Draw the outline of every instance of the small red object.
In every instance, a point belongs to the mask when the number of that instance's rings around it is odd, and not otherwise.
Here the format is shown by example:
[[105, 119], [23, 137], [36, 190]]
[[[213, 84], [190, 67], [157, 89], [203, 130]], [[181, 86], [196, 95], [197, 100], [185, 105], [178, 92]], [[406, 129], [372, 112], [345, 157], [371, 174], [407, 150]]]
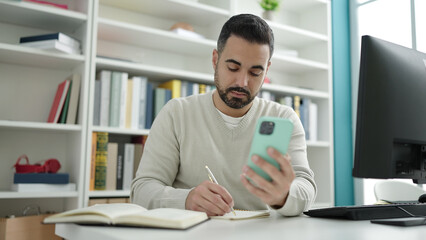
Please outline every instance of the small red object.
[[[49, 159], [45, 161], [43, 165], [39, 164], [40, 163], [33, 164], [29, 164], [29, 161], [27, 155], [21, 155], [17, 160], [14, 166], [16, 171], [16, 173], [55, 173], [59, 170], [61, 166], [60, 162], [56, 159]], [[26, 164], [20, 164], [20, 159], [24, 159], [26, 162]]]

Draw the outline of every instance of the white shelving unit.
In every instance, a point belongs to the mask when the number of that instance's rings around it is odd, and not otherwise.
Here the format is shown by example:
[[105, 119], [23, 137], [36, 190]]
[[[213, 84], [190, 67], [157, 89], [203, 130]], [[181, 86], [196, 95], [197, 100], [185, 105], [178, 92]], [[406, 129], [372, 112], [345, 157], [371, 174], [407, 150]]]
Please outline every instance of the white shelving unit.
[[[91, 19], [92, 5], [87, 1], [71, 1], [60, 1], [69, 5], [70, 9], [66, 10], [33, 3], [13, 1], [0, 1], [0, 67], [0, 134], [0, 202], [4, 207], [0, 209], [0, 215], [20, 215], [27, 206], [35, 204], [39, 205], [42, 211], [61, 211], [83, 206], [84, 167], [86, 147], [87, 107], [90, 59]], [[70, 173], [70, 181], [77, 184], [77, 190], [72, 192], [14, 192], [9, 190], [13, 182], [14, 165], [18, 157], [23, 154], [28, 155], [31, 164], [51, 158], [57, 158], [61, 164], [60, 172]], [[50, 109], [58, 84], [73, 73], [81, 74], [81, 84], [78, 117], [78, 123], [71, 125], [46, 123]], [[19, 45], [19, 37], [48, 33], [63, 32], [81, 41], [83, 54], [79, 55], [64, 54], [26, 47]]]
[[[43, 206], [55, 206], [56, 211], [88, 205], [89, 198], [129, 197], [129, 191], [89, 191], [92, 132], [107, 132], [113, 135], [131, 136], [149, 134], [149, 129], [134, 130], [93, 126], [94, 82], [98, 70], [126, 71], [130, 76], [147, 76], [150, 82], [159, 82], [176, 79], [208, 84], [213, 84], [213, 69], [211, 65], [211, 56], [222, 25], [231, 15], [247, 12], [261, 16], [262, 12], [257, 0], [129, 0], [115, 1], [111, 0], [77, 1], [68, 0], [71, 10], [64, 10], [23, 2], [0, 1], [0, 29], [7, 34], [0, 34], [0, 141], [0, 160], [3, 167], [0, 171], [1, 188], [10, 187], [13, 172], [9, 169], [19, 155], [26, 153], [32, 161], [55, 157], [64, 159], [64, 171], [69, 172], [79, 188], [75, 193], [24, 194], [7, 191], [0, 192], [0, 201], [13, 206], [15, 211], [30, 203], [38, 203]], [[272, 84], [264, 84], [263, 89], [279, 95], [297, 95], [311, 98], [318, 106], [318, 141], [308, 141], [308, 158], [318, 185], [318, 194], [315, 207], [334, 205], [332, 106], [330, 1], [308, 0], [282, 0], [282, 6], [273, 21], [268, 21], [275, 33], [275, 50], [269, 74]], [[78, 125], [46, 124], [46, 120], [57, 84], [71, 73], [81, 73], [82, 81]], [[81, 40], [84, 47], [82, 55], [59, 54], [23, 47], [16, 44], [20, 36], [51, 32], [62, 31]], [[196, 32], [202, 34], [205, 38], [192, 38], [175, 34], [168, 29], [179, 21], [191, 24]], [[288, 50], [297, 51], [297, 57], [283, 54]]]

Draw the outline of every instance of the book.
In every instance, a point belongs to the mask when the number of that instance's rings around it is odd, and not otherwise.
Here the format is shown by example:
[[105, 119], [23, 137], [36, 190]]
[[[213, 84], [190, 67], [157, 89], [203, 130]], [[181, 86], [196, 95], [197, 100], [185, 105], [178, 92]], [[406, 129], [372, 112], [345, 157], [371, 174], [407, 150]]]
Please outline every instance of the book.
[[51, 107], [49, 115], [47, 121], [49, 123], [57, 123], [59, 119], [59, 117], [65, 102], [66, 96], [68, 92], [70, 82], [69, 80], [65, 80], [59, 84]]
[[12, 191], [21, 192], [41, 192], [60, 191], [76, 191], [76, 183], [58, 184], [37, 183], [19, 183], [17, 184], [12, 184], [11, 189]]
[[70, 81], [69, 87], [65, 100], [64, 105], [61, 111], [60, 117], [59, 118], [58, 123], [65, 124], [68, 112], [69, 104], [71, 93], [72, 85], [72, 81]]
[[114, 143], [110, 142], [108, 144], [107, 157], [106, 178], [106, 190], [116, 190], [116, 186], [117, 166], [117, 159], [118, 147], [118, 143]]
[[313, 141], [317, 141], [318, 139], [317, 135], [318, 129], [318, 106], [316, 103], [312, 102], [310, 102], [309, 109], [309, 126], [310, 134], [308, 140]]
[[164, 208], [160, 208], [149, 210], [138, 205], [129, 203], [113, 203], [109, 204], [99, 204], [84, 208], [76, 209], [52, 215], [44, 219], [43, 223], [47, 224], [60, 223], [98, 224], [113, 225], [135, 226], [142, 227], [152, 227], [178, 229], [186, 229], [202, 222], [208, 219], [206, 213], [202, 212], [180, 209]]
[[127, 82], [128, 74], [123, 72], [117, 72], [113, 71], [111, 75], [110, 95], [109, 110], [109, 127], [120, 127], [120, 125], [124, 126], [124, 122], [125, 108], [123, 111], [121, 110], [125, 103], [125, 93], [127, 90], [127, 85], [126, 87]]
[[63, 52], [71, 54], [80, 54], [81, 52], [80, 50], [66, 44], [58, 41], [59, 40], [43, 40], [45, 41], [29, 42], [21, 43], [20, 45], [28, 47], [31, 47], [40, 49], [51, 50], [59, 52]]
[[97, 132], [92, 132], [92, 136], [91, 151], [91, 156], [90, 173], [89, 190], [91, 191], [95, 190], [95, 176], [96, 158], [97, 140]]
[[104, 127], [109, 126], [109, 121], [110, 96], [111, 78], [112, 72], [107, 70], [103, 70], [98, 73], [98, 74], [97, 78], [101, 81], [100, 92], [100, 126]]
[[145, 118], [146, 116], [145, 125], [145, 129], [150, 129], [153, 121], [154, 105], [154, 93], [153, 84], [151, 83], [147, 83], [146, 88], [146, 111]]
[[97, 190], [105, 190], [106, 188], [106, 170], [107, 166], [108, 138], [108, 133], [104, 132], [97, 132], [96, 154], [95, 165], [95, 182], [94, 189]]
[[172, 98], [177, 98], [181, 97], [181, 86], [182, 84], [180, 80], [174, 79], [172, 80], [170, 80], [159, 85], [160, 89], [161, 88], [169, 89], [170, 90], [172, 94]]
[[120, 90], [121, 88], [120, 97], [119, 116], [119, 125], [117, 125], [121, 128], [125, 128], [126, 116], [126, 104], [127, 100], [128, 78], [128, 73], [121, 72], [121, 78], [120, 83], [121, 81], [121, 85]]
[[93, 121], [93, 125], [96, 126], [100, 126], [100, 115], [101, 97], [101, 81], [99, 80], [95, 80], [94, 97], [94, 102]]
[[20, 43], [37, 42], [48, 40], [56, 40], [62, 43], [66, 44], [71, 47], [79, 49], [80, 47], [80, 42], [77, 40], [61, 32], [57, 32], [55, 33], [51, 33], [47, 34], [37, 35], [22, 37], [20, 39]]
[[80, 89], [80, 84], [81, 80], [79, 74], [73, 74], [67, 78], [71, 79], [72, 85], [70, 85], [70, 96], [67, 114], [66, 119], [66, 124], [76, 124], [77, 122], [77, 112], [79, 103]]
[[14, 184], [23, 183], [40, 183], [59, 184], [65, 184], [69, 183], [69, 174], [67, 173], [14, 173], [14, 177], [13, 182]]
[[145, 129], [146, 117], [147, 96], [146, 94], [147, 90], [148, 79], [145, 77], [140, 77], [142, 76], [136, 78], [139, 79], [140, 83], [139, 88], [140, 86], [138, 93], [138, 98], [134, 101], [138, 101], [137, 107], [138, 105], [139, 109], [135, 111], [139, 113], [139, 115], [135, 117], [137, 122], [133, 124], [132, 122], [132, 127], [138, 129]]
[[134, 113], [132, 112], [133, 104], [133, 96], [134, 80], [132, 79], [128, 79], [127, 84], [127, 92], [125, 106], [125, 128], [131, 128], [132, 116], [132, 114], [138, 114], [138, 112]]
[[124, 156], [123, 178], [123, 190], [130, 190], [131, 183], [133, 179], [134, 158], [135, 146], [135, 145], [131, 143], [125, 143], [124, 146], [125, 151]]
[[215, 219], [234, 220], [244, 220], [248, 219], [261, 218], [268, 217], [270, 216], [270, 212], [268, 210], [262, 211], [255, 211], [239, 210], [235, 210], [235, 216], [233, 212], [226, 213], [225, 215], [221, 216], [212, 216], [209, 218]]

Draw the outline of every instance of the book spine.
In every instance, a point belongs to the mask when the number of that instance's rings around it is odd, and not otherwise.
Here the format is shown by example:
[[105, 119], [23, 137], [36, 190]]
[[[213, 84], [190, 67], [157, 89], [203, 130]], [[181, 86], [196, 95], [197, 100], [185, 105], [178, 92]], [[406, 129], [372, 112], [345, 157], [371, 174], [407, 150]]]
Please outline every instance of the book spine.
[[152, 124], [153, 119], [153, 115], [154, 109], [153, 111], [154, 105], [154, 95], [153, 84], [151, 83], [147, 83], [147, 87], [146, 102], [146, 124], [145, 128], [148, 129], [150, 129]]
[[311, 102], [309, 106], [309, 127], [310, 131], [309, 140], [312, 141], [317, 141], [318, 139], [317, 135], [318, 129], [318, 105], [315, 103]]
[[97, 134], [96, 132], [92, 132], [92, 142], [91, 155], [90, 174], [89, 190], [91, 191], [95, 190], [95, 176], [96, 158], [97, 140]]
[[139, 101], [139, 107], [138, 126], [136, 126], [140, 129], [145, 129], [146, 125], [147, 103], [147, 97], [148, 99], [147, 92], [148, 91], [147, 89], [148, 79], [145, 77], [140, 77], [141, 80], [140, 85], [140, 89], [139, 91], [140, 93], [138, 101]]
[[128, 77], [128, 73], [121, 72], [120, 88], [120, 92], [119, 111], [119, 122], [118, 127], [123, 128], [125, 128], [126, 118], [126, 109], [127, 91]]
[[107, 164], [108, 142], [108, 133], [104, 132], [98, 132], [97, 135], [96, 161], [95, 166], [95, 190], [105, 190], [106, 188], [106, 172]]
[[72, 77], [72, 84], [70, 100], [69, 104], [69, 108], [66, 121], [67, 124], [76, 124], [77, 122], [77, 113], [79, 100], [80, 90], [80, 82], [81, 82], [79, 74], [73, 74]]
[[54, 173], [56, 174], [48, 173], [15, 173], [14, 176], [13, 182], [14, 184], [23, 183], [36, 183], [57, 184], [65, 184], [69, 183], [69, 174], [65, 173]]
[[70, 79], [70, 83], [65, 100], [64, 105], [61, 112], [58, 122], [59, 123], [64, 124], [66, 123], [67, 113], [68, 115], [69, 104], [71, 93], [73, 83]]
[[123, 190], [130, 190], [131, 182], [133, 178], [134, 158], [135, 147], [134, 144], [130, 143], [125, 143], [124, 167], [123, 170]]
[[117, 166], [117, 161], [118, 143], [110, 143], [112, 142], [108, 143], [107, 163], [106, 184], [106, 190], [116, 190]]
[[134, 83], [134, 79], [128, 79], [127, 84], [127, 91], [125, 107], [125, 128], [129, 128], [130, 129], [132, 125], [132, 118], [133, 100], [133, 93]]
[[100, 117], [101, 99], [101, 81], [99, 80], [95, 80], [94, 99], [94, 106], [93, 121], [93, 125], [96, 126], [100, 126]]
[[123, 188], [123, 177], [124, 159], [124, 153], [125, 155], [124, 148], [124, 143], [118, 143], [117, 160], [117, 164], [116, 183], [116, 189], [118, 190], [122, 190]]
[[34, 36], [22, 37], [20, 39], [20, 43], [35, 42], [47, 40], [57, 40], [72, 47], [79, 49], [80, 47], [80, 42], [77, 40], [63, 33], [60, 32], [56, 33]]
[[119, 127], [120, 119], [120, 104], [121, 96], [120, 98], [122, 84], [121, 83], [121, 73], [119, 72], [112, 72], [111, 78], [110, 95], [109, 117], [109, 126], [112, 127]]
[[109, 72], [105, 70], [100, 72], [98, 78], [100, 79], [101, 83], [101, 92], [100, 113], [100, 126], [104, 127], [109, 126], [109, 119], [110, 97], [111, 77], [112, 74], [110, 70]]
[[58, 122], [60, 113], [64, 104], [67, 93], [69, 86], [69, 80], [65, 80], [58, 85], [56, 93], [51, 108], [47, 122], [50, 123], [56, 123]]

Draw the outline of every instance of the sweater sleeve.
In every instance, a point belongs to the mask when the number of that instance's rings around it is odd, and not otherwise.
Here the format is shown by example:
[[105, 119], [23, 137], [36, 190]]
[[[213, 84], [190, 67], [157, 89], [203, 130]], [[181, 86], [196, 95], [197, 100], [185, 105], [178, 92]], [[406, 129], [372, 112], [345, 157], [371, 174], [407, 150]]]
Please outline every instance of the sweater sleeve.
[[293, 169], [295, 173], [295, 178], [291, 185], [288, 197], [286, 202], [282, 208], [276, 209], [279, 214], [286, 216], [296, 216], [307, 210], [313, 203], [316, 197], [317, 189], [314, 179], [314, 172], [310, 169], [307, 157], [305, 135], [303, 127], [298, 116], [292, 110], [291, 118], [294, 124], [294, 129], [288, 151], [289, 156], [290, 154]]
[[150, 209], [167, 207], [184, 209], [187, 196], [191, 189], [179, 189], [172, 187], [179, 169], [179, 145], [174, 130], [170, 102], [165, 105], [156, 118], [150, 130], [150, 133], [145, 144], [143, 155], [135, 178], [132, 182], [131, 191], [131, 201], [144, 207]]

